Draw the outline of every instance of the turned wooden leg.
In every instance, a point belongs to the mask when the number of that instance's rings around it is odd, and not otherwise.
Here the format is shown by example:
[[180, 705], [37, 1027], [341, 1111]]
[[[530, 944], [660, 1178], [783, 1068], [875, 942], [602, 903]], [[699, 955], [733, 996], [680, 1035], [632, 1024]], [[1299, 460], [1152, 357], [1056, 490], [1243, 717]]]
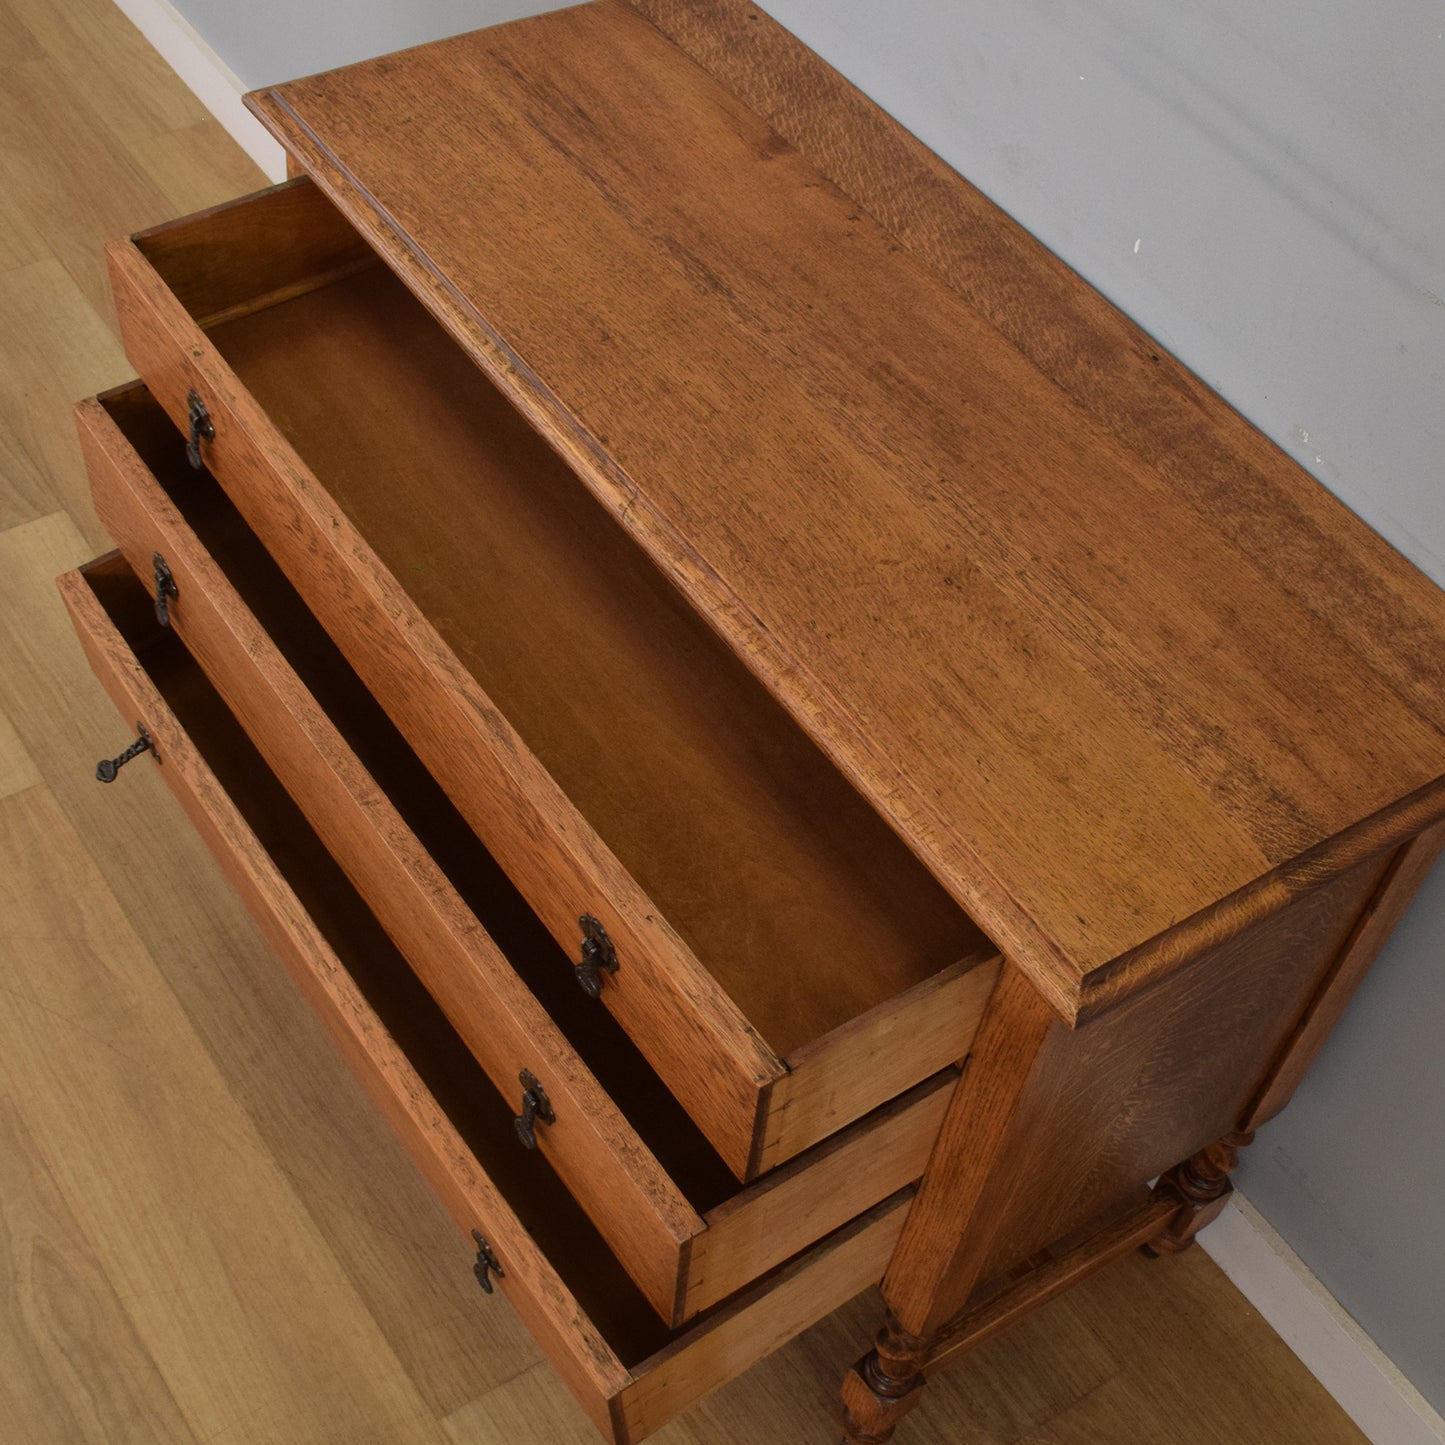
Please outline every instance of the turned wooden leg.
[[922, 1371], [927, 1352], [927, 1341], [902, 1331], [890, 1313], [876, 1338], [874, 1347], [845, 1377], [842, 1392], [844, 1411], [844, 1445], [877, 1445], [890, 1439], [898, 1422], [916, 1403], [925, 1382]]
[[1250, 1131], [1227, 1135], [1161, 1176], [1155, 1187], [1154, 1195], [1177, 1199], [1180, 1207], [1162, 1233], [1143, 1247], [1143, 1252], [1152, 1257], [1179, 1253], [1191, 1246], [1199, 1232], [1219, 1215], [1233, 1190], [1230, 1174], [1237, 1165], [1239, 1151], [1253, 1140], [1254, 1134]]

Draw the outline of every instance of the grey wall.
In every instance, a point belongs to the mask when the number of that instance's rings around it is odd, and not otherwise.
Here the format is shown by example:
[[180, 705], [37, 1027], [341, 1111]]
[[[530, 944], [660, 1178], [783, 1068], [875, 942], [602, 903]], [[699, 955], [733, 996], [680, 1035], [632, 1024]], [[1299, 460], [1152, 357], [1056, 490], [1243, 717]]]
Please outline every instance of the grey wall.
[[[765, 6], [1140, 322], [1442, 585], [1445, 581], [1445, 8], [1422, 0], [1275, 0], [1196, 0], [1187, 7], [1135, 0], [766, 0]], [[1445, 1195], [1445, 874], [1436, 873], [1289, 1111], [1264, 1133], [1241, 1169], [1241, 1186], [1321, 1279], [1438, 1408], [1445, 1411], [1445, 1261], [1437, 1205]], [[183, 12], [247, 83], [255, 85], [553, 5], [442, 0], [404, 7], [363, 0], [343, 10], [304, 0], [178, 0]]]

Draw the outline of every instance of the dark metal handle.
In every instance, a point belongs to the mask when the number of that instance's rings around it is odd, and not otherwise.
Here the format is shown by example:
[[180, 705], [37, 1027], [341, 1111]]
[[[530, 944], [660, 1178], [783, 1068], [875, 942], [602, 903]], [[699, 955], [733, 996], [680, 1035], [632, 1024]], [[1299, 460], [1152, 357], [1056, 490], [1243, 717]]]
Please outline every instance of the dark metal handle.
[[477, 1229], [472, 1229], [471, 1236], [477, 1247], [476, 1259], [473, 1267], [473, 1271], [483, 1291], [490, 1295], [495, 1291], [490, 1275], [494, 1274], [499, 1278], [505, 1277], [505, 1272], [499, 1264], [491, 1247], [483, 1235]]
[[154, 743], [144, 726], [139, 721], [136, 725], [138, 736], [136, 740], [120, 754], [113, 759], [103, 760], [96, 765], [96, 778], [103, 783], [110, 783], [114, 781], [120, 769], [135, 757], [148, 750], [154, 750]]
[[523, 1070], [520, 1075], [520, 1081], [523, 1087], [522, 1112], [514, 1121], [517, 1134], [523, 1146], [531, 1150], [537, 1147], [535, 1124], [538, 1119], [550, 1125], [556, 1123], [556, 1116], [544, 1089], [534, 1075], [529, 1070]]
[[201, 440], [214, 441], [215, 429], [204, 404], [196, 391], [190, 390], [187, 395], [188, 415], [190, 431], [186, 449], [187, 458], [192, 469], [199, 470], [203, 467]]
[[594, 915], [584, 914], [578, 919], [584, 935], [581, 947], [581, 961], [573, 967], [580, 987], [591, 997], [598, 998], [601, 992], [603, 971], [615, 974], [619, 967], [616, 950], [601, 922]]
[[155, 590], [155, 616], [162, 627], [169, 627], [171, 623], [169, 602], [178, 598], [178, 587], [162, 554], [156, 551], [153, 555]]

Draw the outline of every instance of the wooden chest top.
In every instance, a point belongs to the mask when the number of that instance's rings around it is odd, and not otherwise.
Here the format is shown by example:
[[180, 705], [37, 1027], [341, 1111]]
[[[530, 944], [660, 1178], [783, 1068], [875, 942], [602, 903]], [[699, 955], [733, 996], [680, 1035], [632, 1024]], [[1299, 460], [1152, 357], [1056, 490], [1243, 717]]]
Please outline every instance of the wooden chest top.
[[699, 64], [663, 32], [686, 6], [602, 1], [281, 86], [250, 101], [348, 216], [984, 927], [1071, 1016], [1180, 961], [1235, 911], [1285, 896], [1309, 870], [1336, 869], [1445, 810], [1445, 597], [1317, 484], [992, 206], [821, 67], [796, 84], [832, 86], [848, 141], [797, 132], [776, 71], [761, 63], [771, 24], [744, 5], [729, 7], [738, 45]]

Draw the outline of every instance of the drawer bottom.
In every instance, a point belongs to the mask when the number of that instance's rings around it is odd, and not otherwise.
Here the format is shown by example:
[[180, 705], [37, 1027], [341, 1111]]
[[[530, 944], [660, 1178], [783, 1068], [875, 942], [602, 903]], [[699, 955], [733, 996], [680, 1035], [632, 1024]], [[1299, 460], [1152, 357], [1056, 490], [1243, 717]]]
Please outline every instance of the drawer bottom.
[[749, 1289], [716, 1307], [684, 1331], [668, 1332], [543, 1157], [517, 1148], [512, 1112], [489, 1085], [476, 1062], [178, 639], [155, 624], [149, 596], [117, 556], [61, 578], [61, 588], [92, 665], [128, 721], [140, 720], [154, 742], [153, 754], [169, 784], [381, 1109], [464, 1231], [484, 1237], [497, 1266], [494, 1277], [604, 1435], [618, 1442], [637, 1441], [882, 1276], [912, 1194], [903, 1190]]

